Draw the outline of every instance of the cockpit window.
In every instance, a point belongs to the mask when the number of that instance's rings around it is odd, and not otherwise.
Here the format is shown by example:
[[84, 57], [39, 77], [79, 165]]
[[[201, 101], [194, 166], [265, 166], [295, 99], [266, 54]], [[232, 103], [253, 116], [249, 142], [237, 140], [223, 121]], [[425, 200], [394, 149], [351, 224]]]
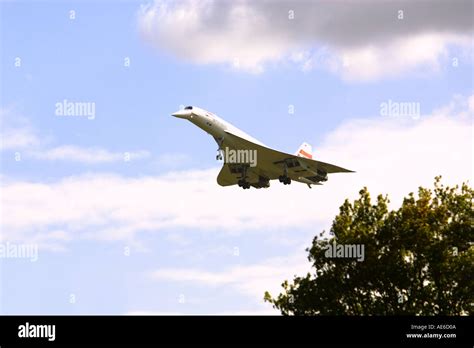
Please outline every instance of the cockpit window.
[[191, 110], [194, 108], [191, 106], [187, 106], [183, 109], [186, 110]]

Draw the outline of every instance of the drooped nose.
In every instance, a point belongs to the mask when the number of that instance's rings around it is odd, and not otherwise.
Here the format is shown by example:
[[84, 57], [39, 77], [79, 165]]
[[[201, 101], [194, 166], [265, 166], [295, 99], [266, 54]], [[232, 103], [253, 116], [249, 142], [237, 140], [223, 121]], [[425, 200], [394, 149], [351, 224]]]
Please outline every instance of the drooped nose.
[[183, 109], [173, 113], [172, 116], [180, 118], [185, 118], [185, 119], [190, 117], [192, 113], [192, 107], [187, 107]]

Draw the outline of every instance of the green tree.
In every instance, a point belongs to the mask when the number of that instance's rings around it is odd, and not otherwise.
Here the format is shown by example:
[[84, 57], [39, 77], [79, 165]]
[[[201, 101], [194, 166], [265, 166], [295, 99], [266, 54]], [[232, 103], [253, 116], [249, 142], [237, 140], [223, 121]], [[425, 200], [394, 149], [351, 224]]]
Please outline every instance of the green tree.
[[[411, 192], [398, 210], [388, 211], [388, 197], [379, 195], [373, 205], [367, 188], [360, 190], [360, 198], [351, 203], [346, 199], [332, 225], [329, 238], [323, 239], [323, 233], [315, 237], [310, 248], [308, 258], [315, 270], [303, 277], [295, 277], [292, 283], [285, 281], [282, 285], [284, 292], [273, 298], [267, 291], [264, 298], [284, 315], [460, 315], [474, 315], [474, 218], [473, 205], [474, 191], [466, 184], [452, 188], [443, 186], [440, 177], [435, 177], [434, 190], [419, 187], [417, 199]], [[363, 245], [365, 254], [363, 261], [352, 258], [330, 258], [326, 253], [330, 244], [335, 242], [339, 245]]]

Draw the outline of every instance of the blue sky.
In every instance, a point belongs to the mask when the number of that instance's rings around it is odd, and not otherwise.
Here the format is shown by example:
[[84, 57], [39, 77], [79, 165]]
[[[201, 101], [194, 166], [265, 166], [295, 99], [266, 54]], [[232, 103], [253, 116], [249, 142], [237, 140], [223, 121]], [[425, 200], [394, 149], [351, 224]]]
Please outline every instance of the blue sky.
[[[268, 20], [264, 14], [274, 11], [285, 17], [291, 5], [282, 8], [265, 1], [235, 3], [223, 2], [110, 2], [10, 1], [1, 3], [1, 113], [2, 243], [31, 243], [39, 247], [39, 260], [1, 258], [0, 312], [8, 314], [163, 313], [275, 313], [262, 299], [264, 290], [277, 291], [282, 281], [307, 270], [304, 250], [318, 232], [329, 229], [331, 220], [345, 197], [354, 198], [361, 187], [393, 195], [393, 204], [421, 184], [430, 185], [435, 174], [443, 174], [447, 183], [472, 179], [472, 115], [474, 107], [472, 57], [472, 23], [465, 24], [461, 1], [460, 11], [453, 10], [439, 30], [418, 12], [424, 6], [400, 2], [398, 8], [407, 8], [410, 32], [388, 23], [383, 38], [341, 29], [335, 35], [301, 24], [318, 20], [310, 16], [315, 8], [324, 14], [326, 3], [307, 2], [307, 16], [299, 16], [303, 7], [297, 9], [294, 30]], [[271, 189], [248, 192], [235, 188], [222, 188], [214, 181], [219, 169], [215, 159], [216, 142], [193, 125], [169, 116], [182, 105], [195, 105], [213, 112], [269, 145], [292, 154], [304, 140], [312, 144], [316, 158], [358, 171], [352, 176], [335, 175], [322, 187], [313, 188], [273, 184]], [[64, 100], [95, 103], [95, 118], [55, 116], [55, 104]], [[387, 118], [380, 114], [381, 102], [417, 102], [422, 113], [418, 119], [397, 115]], [[398, 13], [386, 3], [378, 9], [396, 17]], [[132, 153], [131, 161], [123, 161], [123, 153]], [[296, 112], [287, 112], [291, 104]]]

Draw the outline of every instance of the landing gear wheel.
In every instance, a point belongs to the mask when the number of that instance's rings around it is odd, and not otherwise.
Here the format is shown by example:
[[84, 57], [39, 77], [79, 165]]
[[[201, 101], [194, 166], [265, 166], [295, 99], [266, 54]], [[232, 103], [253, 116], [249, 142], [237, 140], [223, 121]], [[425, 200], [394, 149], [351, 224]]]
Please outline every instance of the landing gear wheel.
[[250, 187], [250, 183], [249, 183], [242, 179], [241, 178], [238, 182], [238, 186], [243, 188], [244, 189], [249, 189]]

